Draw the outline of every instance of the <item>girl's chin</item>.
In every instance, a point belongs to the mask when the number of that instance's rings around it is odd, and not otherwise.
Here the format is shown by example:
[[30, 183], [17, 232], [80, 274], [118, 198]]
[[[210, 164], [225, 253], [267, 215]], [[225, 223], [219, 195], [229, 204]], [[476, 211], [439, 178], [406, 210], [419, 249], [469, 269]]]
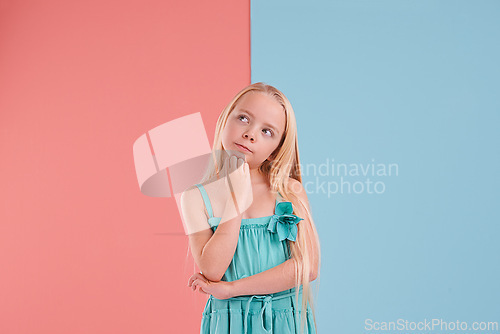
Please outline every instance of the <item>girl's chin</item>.
[[[248, 159], [249, 154], [236, 150], [227, 150], [226, 153], [230, 156], [236, 156], [243, 159]], [[250, 153], [249, 151], [248, 153]]]

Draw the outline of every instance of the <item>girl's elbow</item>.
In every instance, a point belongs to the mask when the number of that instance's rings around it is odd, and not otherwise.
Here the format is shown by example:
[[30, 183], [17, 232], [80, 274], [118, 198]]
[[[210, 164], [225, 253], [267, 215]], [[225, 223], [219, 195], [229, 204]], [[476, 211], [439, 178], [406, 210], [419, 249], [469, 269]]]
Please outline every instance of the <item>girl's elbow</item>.
[[310, 277], [310, 281], [314, 281], [317, 278], [319, 270], [319, 258], [316, 256], [312, 259]]
[[215, 282], [221, 281], [222, 277], [223, 277], [225, 272], [221, 272], [215, 268], [214, 264], [206, 260], [205, 258], [201, 257], [197, 264], [200, 270], [204, 277], [210, 281]]
[[310, 281], [312, 281], [316, 280], [316, 279], [318, 275], [318, 269], [319, 269], [316, 261], [315, 263], [311, 269], [310, 276]]
[[222, 278], [224, 274], [222, 274], [214, 272], [209, 271], [205, 271], [201, 273], [208, 279], [208, 280], [213, 282], [217, 282], [221, 281]]
[[208, 280], [212, 282], [220, 282], [222, 278], [223, 277], [219, 275], [215, 275], [213, 276], [209, 276], [211, 277], [204, 276], [207, 277]]

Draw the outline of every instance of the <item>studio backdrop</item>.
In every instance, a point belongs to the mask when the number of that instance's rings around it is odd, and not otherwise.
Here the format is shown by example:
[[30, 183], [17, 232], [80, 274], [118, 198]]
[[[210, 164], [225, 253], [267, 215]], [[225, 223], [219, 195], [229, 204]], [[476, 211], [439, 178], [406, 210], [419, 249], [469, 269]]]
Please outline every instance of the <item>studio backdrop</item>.
[[318, 333], [498, 333], [500, 317], [500, 217], [499, 213], [500, 163], [500, 65], [500, 1], [405, 0], [299, 1], [270, 0], [178, 1], [4, 1], [0, 2], [0, 147], [2, 180], [0, 214], [0, 334], [198, 333], [206, 295], [194, 293], [186, 284], [194, 268], [179, 210], [178, 192], [187, 181], [175, 177], [211, 150], [218, 115], [235, 94], [250, 83], [265, 82], [278, 88], [291, 100], [296, 116], [303, 181], [321, 241], [321, 265], [315, 304]]

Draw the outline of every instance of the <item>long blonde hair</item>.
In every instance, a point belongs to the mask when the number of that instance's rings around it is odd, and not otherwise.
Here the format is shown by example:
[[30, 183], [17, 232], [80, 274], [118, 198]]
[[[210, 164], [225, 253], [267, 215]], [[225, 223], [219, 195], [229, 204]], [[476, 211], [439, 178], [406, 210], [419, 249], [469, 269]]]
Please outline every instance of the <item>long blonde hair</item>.
[[298, 287], [302, 284], [303, 294], [301, 308], [301, 333], [305, 324], [307, 306], [308, 302], [313, 312], [314, 326], [316, 326], [313, 297], [311, 291], [309, 274], [313, 263], [313, 251], [318, 253], [318, 273], [317, 278], [319, 282], [320, 252], [319, 238], [309, 207], [289, 189], [288, 180], [292, 178], [302, 183], [298, 146], [297, 131], [295, 116], [292, 106], [284, 94], [273, 86], [260, 82], [249, 85], [241, 90], [230, 102], [221, 113], [217, 121], [211, 159], [203, 177], [199, 183], [209, 182], [219, 178], [219, 174], [224, 168], [222, 133], [226, 125], [229, 116], [242, 96], [250, 92], [258, 92], [274, 98], [283, 108], [286, 118], [285, 131], [278, 147], [271, 155], [273, 159], [264, 161], [258, 169], [268, 178], [272, 193], [278, 191], [285, 201], [291, 202], [294, 209], [294, 214], [309, 221], [310, 225], [299, 222], [297, 238], [295, 242], [287, 240], [292, 259], [294, 259], [296, 271], [296, 301], [298, 301]]

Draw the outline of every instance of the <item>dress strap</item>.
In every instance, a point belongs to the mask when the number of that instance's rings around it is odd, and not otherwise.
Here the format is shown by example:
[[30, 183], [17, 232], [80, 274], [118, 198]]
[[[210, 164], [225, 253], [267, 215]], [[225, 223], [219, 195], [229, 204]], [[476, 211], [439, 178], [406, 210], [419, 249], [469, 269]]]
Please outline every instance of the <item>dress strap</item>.
[[276, 208], [278, 205], [282, 200], [283, 199], [281, 194], [278, 191], [276, 196], [275, 203], [275, 210], [274, 214], [276, 212]]
[[200, 184], [196, 184], [196, 185], [200, 191], [203, 198], [204, 203], [210, 218], [213, 218], [213, 213], [211, 204], [207, 193], [204, 187]]

